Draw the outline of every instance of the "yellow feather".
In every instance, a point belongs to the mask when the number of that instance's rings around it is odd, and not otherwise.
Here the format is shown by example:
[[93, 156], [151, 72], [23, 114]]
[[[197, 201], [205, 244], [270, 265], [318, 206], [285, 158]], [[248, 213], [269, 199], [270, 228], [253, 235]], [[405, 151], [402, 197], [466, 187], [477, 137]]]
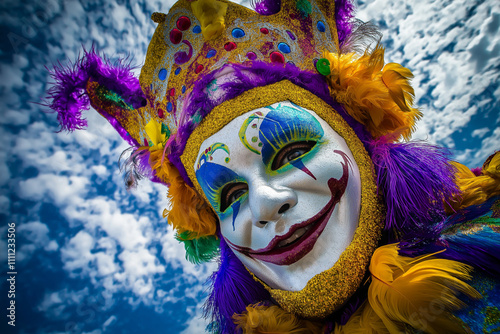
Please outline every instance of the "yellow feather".
[[462, 308], [465, 304], [456, 296], [461, 293], [472, 298], [481, 298], [480, 294], [464, 281], [470, 279], [471, 267], [456, 261], [435, 258], [429, 255], [412, 258], [399, 256], [396, 243], [378, 248], [373, 255], [369, 269], [373, 278], [368, 291], [368, 299], [369, 305], [381, 320], [390, 333], [400, 333], [407, 325], [427, 333], [466, 333], [460, 321], [453, 317], [450, 312]]
[[376, 138], [389, 135], [395, 139], [402, 135], [405, 139], [409, 138], [414, 128], [415, 123], [422, 115], [418, 109], [412, 107], [414, 91], [409, 82], [412, 77], [412, 72], [396, 63], [390, 63], [384, 66], [384, 48], [379, 45], [371, 52], [366, 52], [361, 56], [353, 53], [345, 54], [325, 53], [324, 57], [330, 62], [331, 73], [328, 77], [331, 94], [337, 101], [345, 106], [347, 112], [359, 122], [365, 125], [372, 135]]
[[450, 213], [472, 205], [480, 204], [492, 197], [500, 194], [500, 152], [497, 152], [489, 157], [482, 167], [481, 175], [477, 176], [473, 173], [465, 166], [457, 162], [449, 162], [456, 168], [455, 177], [455, 181], [461, 192], [460, 196], [453, 199], [450, 204], [453, 210], [448, 210]]
[[299, 318], [293, 314], [285, 311], [277, 306], [266, 306], [257, 304], [247, 306], [245, 311], [241, 314], [233, 314], [233, 321], [237, 326], [237, 330], [241, 329], [244, 334], [272, 334], [276, 333], [305, 334], [314, 334], [323, 332], [323, 325], [319, 323]]
[[345, 325], [341, 326], [336, 323], [334, 334], [389, 334], [389, 330], [385, 326], [381, 319], [374, 311], [366, 301], [349, 319], [349, 320]]

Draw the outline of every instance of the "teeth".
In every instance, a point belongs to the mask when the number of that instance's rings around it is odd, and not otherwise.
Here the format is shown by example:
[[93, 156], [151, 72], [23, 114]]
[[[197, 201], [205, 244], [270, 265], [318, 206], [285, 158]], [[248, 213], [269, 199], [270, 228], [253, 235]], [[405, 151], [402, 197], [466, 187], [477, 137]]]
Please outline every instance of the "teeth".
[[288, 238], [279, 242], [277, 245], [278, 248], [286, 246], [292, 243], [301, 237], [310, 229], [311, 225], [308, 225], [297, 230]]

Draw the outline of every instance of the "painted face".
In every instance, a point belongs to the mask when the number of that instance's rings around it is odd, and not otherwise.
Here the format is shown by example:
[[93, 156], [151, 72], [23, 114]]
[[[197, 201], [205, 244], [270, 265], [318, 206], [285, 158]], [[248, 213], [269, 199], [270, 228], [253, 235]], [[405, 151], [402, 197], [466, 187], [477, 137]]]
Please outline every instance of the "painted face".
[[361, 186], [359, 171], [351, 152], [343, 139], [325, 122], [312, 111], [302, 108], [286, 100], [267, 107], [253, 110], [234, 119], [223, 128], [202, 143], [195, 166], [197, 180], [218, 216], [222, 235], [236, 255], [249, 270], [272, 288], [291, 291], [301, 290], [312, 277], [332, 267], [352, 240], [359, 219]]

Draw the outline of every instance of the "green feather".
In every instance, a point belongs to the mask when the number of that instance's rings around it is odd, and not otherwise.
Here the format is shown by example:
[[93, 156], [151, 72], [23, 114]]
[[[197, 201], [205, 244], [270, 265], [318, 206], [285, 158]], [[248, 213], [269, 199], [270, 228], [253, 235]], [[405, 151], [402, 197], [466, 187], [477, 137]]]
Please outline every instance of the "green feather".
[[220, 240], [214, 236], [209, 236], [201, 237], [189, 240], [190, 232], [186, 231], [176, 235], [176, 239], [184, 244], [186, 252], [186, 259], [191, 262], [195, 264], [199, 264], [210, 261], [214, 258], [219, 255], [219, 250]]

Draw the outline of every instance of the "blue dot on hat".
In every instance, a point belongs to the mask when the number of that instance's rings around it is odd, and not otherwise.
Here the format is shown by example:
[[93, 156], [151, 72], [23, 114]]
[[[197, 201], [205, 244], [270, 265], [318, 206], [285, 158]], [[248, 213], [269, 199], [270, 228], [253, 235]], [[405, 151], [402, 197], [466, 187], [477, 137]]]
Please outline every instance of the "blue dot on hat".
[[217, 51], [214, 49], [212, 49], [208, 51], [206, 57], [207, 58], [211, 58], [216, 55]]
[[326, 29], [325, 24], [323, 21], [318, 21], [317, 24], [317, 29], [321, 32], [325, 32]]
[[287, 44], [282, 42], [278, 44], [278, 48], [282, 53], [287, 54], [291, 52], [290, 46]]
[[234, 28], [232, 31], [232, 36], [235, 38], [240, 38], [244, 36], [245, 36], [245, 32], [240, 28]]
[[195, 25], [197, 26], [194, 26], [193, 31], [192, 29], [193, 33], [198, 34], [201, 32], [201, 27], [199, 25]]
[[163, 68], [159, 71], [158, 76], [158, 78], [163, 81], [166, 79], [167, 75], [167, 70]]
[[168, 102], [167, 107], [167, 111], [170, 112], [172, 111], [173, 107], [172, 103], [170, 102]]

